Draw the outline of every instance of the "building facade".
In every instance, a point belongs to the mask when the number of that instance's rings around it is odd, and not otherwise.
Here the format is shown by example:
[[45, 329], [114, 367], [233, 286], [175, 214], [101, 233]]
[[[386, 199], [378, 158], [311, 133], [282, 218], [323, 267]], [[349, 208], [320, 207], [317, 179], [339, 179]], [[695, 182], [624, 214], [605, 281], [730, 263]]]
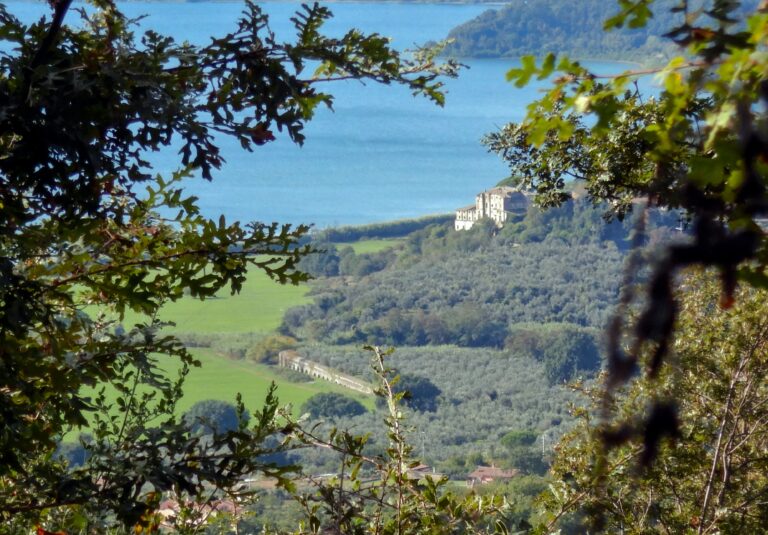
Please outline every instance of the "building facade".
[[469, 230], [475, 222], [485, 218], [492, 219], [499, 228], [507, 221], [509, 213], [521, 213], [527, 210], [529, 201], [525, 193], [511, 187], [497, 187], [478, 194], [474, 205], [461, 208], [456, 211], [455, 230]]
[[472, 487], [493, 482], [499, 480], [508, 480], [516, 477], [519, 473], [517, 469], [505, 470], [492, 466], [479, 466], [467, 476], [467, 486]]

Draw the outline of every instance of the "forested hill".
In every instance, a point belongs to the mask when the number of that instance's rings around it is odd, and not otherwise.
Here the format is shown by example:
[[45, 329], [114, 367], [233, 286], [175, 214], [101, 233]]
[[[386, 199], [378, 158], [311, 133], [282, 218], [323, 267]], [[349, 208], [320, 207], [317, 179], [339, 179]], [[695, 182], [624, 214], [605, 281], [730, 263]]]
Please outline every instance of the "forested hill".
[[[474, 19], [454, 28], [448, 36], [455, 41], [445, 49], [447, 55], [462, 57], [518, 57], [528, 54], [541, 55], [550, 52], [567, 55], [577, 58], [594, 58], [624, 60], [635, 60], [645, 62], [663, 59], [667, 53], [677, 53], [673, 44], [660, 37], [677, 23], [682, 21], [683, 14], [671, 14], [668, 9], [674, 4], [680, 4], [675, 0], [658, 0], [655, 15], [644, 28], [615, 30], [610, 32], [603, 32], [603, 22], [618, 11], [616, 0], [515, 0], [501, 9], [488, 10]], [[744, 0], [742, 10], [754, 10], [758, 0]]]
[[[337, 248], [331, 243], [315, 244], [327, 252], [303, 263], [302, 267], [319, 278], [313, 285], [313, 303], [288, 310], [283, 319], [282, 332], [307, 341], [331, 344], [388, 344], [397, 346], [454, 345], [466, 347], [511, 348], [521, 339], [519, 329], [532, 330], [527, 326], [549, 324], [548, 332], [574, 340], [582, 333], [595, 334], [606, 322], [617, 297], [623, 257], [633, 222], [607, 224], [601, 220], [601, 211], [583, 199], [543, 212], [533, 207], [526, 214], [513, 217], [500, 231], [485, 220], [468, 231], [455, 232], [451, 223], [432, 224], [400, 240], [399, 247], [371, 254], [355, 254], [350, 247]], [[653, 240], [663, 239], [677, 223], [677, 214], [659, 211], [650, 223], [658, 228], [649, 234]], [[561, 379], [558, 371], [552, 379]]]

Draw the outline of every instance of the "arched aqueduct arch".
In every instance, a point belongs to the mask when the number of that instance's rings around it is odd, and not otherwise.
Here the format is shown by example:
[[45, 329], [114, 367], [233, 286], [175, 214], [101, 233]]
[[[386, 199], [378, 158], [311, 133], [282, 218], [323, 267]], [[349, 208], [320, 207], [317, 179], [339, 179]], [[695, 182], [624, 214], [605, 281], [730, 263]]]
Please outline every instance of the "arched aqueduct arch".
[[373, 388], [366, 382], [360, 379], [343, 373], [303, 357], [293, 350], [286, 350], [280, 352], [278, 356], [278, 364], [282, 367], [289, 368], [316, 378], [322, 379], [352, 390], [366, 394], [373, 394]]

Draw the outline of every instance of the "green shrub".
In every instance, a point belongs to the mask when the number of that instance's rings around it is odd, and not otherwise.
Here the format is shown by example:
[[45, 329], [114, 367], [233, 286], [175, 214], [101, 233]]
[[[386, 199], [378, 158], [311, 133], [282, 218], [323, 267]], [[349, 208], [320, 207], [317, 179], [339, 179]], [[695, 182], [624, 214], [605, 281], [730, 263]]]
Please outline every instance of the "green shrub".
[[362, 414], [366, 412], [365, 407], [357, 401], [342, 394], [330, 392], [316, 394], [310, 398], [302, 405], [301, 412], [307, 413], [313, 418], [334, 418], [348, 416], [354, 416]]
[[273, 334], [264, 337], [249, 347], [245, 353], [247, 358], [256, 362], [268, 364], [276, 364], [278, 355], [282, 351], [296, 348], [297, 340], [289, 336], [278, 334]]
[[187, 411], [183, 415], [182, 419], [190, 428], [191, 433], [198, 435], [220, 434], [235, 430], [239, 427], [241, 419], [246, 421], [250, 418], [247, 412], [239, 415], [236, 407], [232, 404], [224, 401], [216, 400], [204, 400], [196, 403]]

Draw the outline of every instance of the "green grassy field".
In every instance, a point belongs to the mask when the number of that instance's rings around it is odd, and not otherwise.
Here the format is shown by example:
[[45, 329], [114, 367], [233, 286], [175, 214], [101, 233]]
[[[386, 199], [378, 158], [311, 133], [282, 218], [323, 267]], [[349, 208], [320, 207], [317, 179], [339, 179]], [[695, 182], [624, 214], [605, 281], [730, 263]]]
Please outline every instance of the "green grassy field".
[[322, 380], [304, 383], [292, 383], [275, 374], [272, 367], [245, 361], [230, 360], [205, 350], [196, 350], [192, 352], [202, 364], [201, 368], [192, 369], [188, 375], [184, 390], [185, 394], [179, 407], [182, 412], [198, 401], [208, 399], [217, 399], [227, 401], [234, 401], [237, 392], [241, 393], [246, 407], [253, 410], [261, 407], [269, 385], [273, 379], [278, 386], [277, 393], [281, 405], [290, 404], [294, 407], [294, 415], [298, 416], [298, 411], [303, 403], [312, 395], [322, 392], [337, 392], [358, 400], [370, 410], [374, 408], [374, 397], [363, 395]]
[[[187, 298], [165, 305], [160, 315], [160, 320], [176, 322], [176, 327], [169, 332], [211, 334], [268, 333], [274, 331], [279, 325], [286, 309], [309, 302], [307, 294], [310, 288], [306, 283], [298, 286], [277, 284], [261, 272], [253, 272], [239, 294], [232, 295], [226, 290], [214, 298], [203, 301]], [[183, 413], [197, 401], [212, 399], [234, 402], [237, 392], [241, 393], [246, 406], [252, 411], [261, 407], [270, 384], [273, 380], [278, 385], [277, 392], [281, 405], [292, 405], [294, 416], [299, 416], [299, 409], [308, 398], [320, 392], [338, 392], [358, 400], [370, 410], [374, 407], [374, 396], [366, 396], [321, 380], [304, 383], [294, 383], [275, 373], [275, 368], [245, 360], [233, 360], [206, 349], [197, 348], [191, 351], [203, 366], [190, 370], [184, 388], [184, 396], [178, 405], [179, 412]], [[399, 240], [367, 240], [352, 245], [366, 252], [380, 250], [395, 245]], [[180, 364], [169, 360], [168, 364], [160, 366], [174, 377]], [[123, 323], [128, 326], [142, 319], [137, 315], [127, 313]]]
[[[303, 304], [310, 300], [305, 296], [309, 289], [307, 283], [297, 286], [280, 284], [271, 280], [264, 273], [253, 271], [239, 294], [233, 295], [226, 288], [218, 296], [203, 301], [187, 297], [167, 305], [161, 310], [160, 320], [176, 322], [176, 326], [170, 332], [214, 333], [238, 333], [253, 332], [266, 333], [275, 330], [279, 325], [286, 309]], [[130, 325], [139, 320], [138, 316], [126, 314], [124, 325]]]
[[338, 249], [348, 246], [351, 246], [356, 254], [373, 253], [397, 246], [404, 241], [400, 238], [390, 238], [388, 239], [374, 239], [360, 240], [356, 242], [348, 243], [339, 243], [335, 244]]
[[[177, 414], [182, 414], [198, 401], [213, 399], [234, 403], [237, 393], [241, 394], [246, 407], [251, 413], [262, 408], [268, 388], [273, 380], [278, 386], [276, 392], [281, 406], [291, 405], [293, 417], [299, 417], [302, 404], [313, 395], [323, 392], [336, 392], [357, 400], [369, 410], [374, 410], [375, 396], [361, 394], [319, 379], [304, 383], [293, 383], [275, 373], [275, 368], [242, 360], [232, 360], [205, 349], [196, 349], [191, 352], [201, 363], [200, 367], [192, 368], [187, 376], [184, 387], [184, 395], [177, 405]], [[169, 377], [175, 377], [180, 366], [178, 361], [169, 359], [165, 365], [160, 360], [160, 368], [166, 371]], [[115, 402], [116, 392], [107, 393], [107, 398], [117, 412]], [[80, 432], [73, 431], [66, 436], [64, 440], [74, 440]]]
[[[160, 320], [176, 322], [176, 327], [169, 329], [170, 332], [187, 333], [267, 333], [273, 331], [280, 325], [284, 312], [289, 308], [307, 303], [309, 299], [306, 295], [309, 290], [309, 284], [303, 284], [298, 286], [277, 284], [261, 272], [253, 271], [239, 294], [231, 295], [226, 288], [218, 296], [202, 301], [188, 297], [165, 305], [160, 314]], [[378, 252], [398, 245], [403, 241], [397, 238], [361, 240], [357, 242], [336, 244], [340, 248], [350, 245], [357, 254]], [[126, 327], [140, 320], [139, 316], [128, 313], [124, 321]]]

